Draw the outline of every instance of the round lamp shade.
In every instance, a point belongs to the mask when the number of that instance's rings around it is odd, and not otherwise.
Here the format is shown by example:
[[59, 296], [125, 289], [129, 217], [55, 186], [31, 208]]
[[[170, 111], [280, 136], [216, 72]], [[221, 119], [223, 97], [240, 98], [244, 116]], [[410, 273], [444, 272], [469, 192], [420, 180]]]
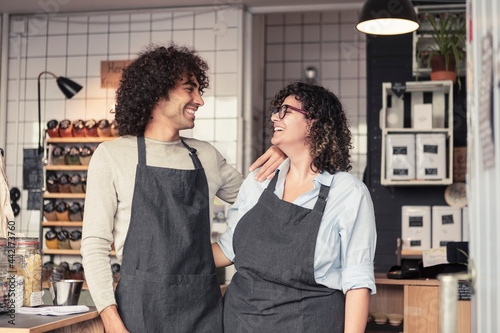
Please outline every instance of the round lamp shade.
[[355, 27], [360, 31], [368, 34], [383, 35], [394, 35], [408, 33], [418, 29], [417, 17], [413, 6], [409, 0], [367, 0], [361, 11], [358, 25]]

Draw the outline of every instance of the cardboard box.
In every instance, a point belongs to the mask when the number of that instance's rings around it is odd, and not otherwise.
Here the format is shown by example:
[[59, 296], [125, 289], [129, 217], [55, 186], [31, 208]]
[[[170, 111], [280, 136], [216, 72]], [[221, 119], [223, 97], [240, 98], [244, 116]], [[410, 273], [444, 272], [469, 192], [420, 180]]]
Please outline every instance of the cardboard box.
[[446, 178], [446, 135], [443, 133], [437, 133], [433, 134], [416, 134], [416, 175], [417, 179], [442, 179]]
[[433, 111], [432, 104], [415, 104], [413, 109], [412, 120], [412, 128], [419, 129], [432, 129], [432, 124], [433, 118], [432, 120]]
[[386, 179], [403, 180], [415, 179], [415, 134], [388, 134], [386, 137]]
[[462, 241], [462, 215], [461, 208], [446, 206], [432, 206], [432, 248], [445, 247], [448, 242]]
[[431, 248], [431, 206], [402, 206], [402, 250], [418, 250], [420, 251]]

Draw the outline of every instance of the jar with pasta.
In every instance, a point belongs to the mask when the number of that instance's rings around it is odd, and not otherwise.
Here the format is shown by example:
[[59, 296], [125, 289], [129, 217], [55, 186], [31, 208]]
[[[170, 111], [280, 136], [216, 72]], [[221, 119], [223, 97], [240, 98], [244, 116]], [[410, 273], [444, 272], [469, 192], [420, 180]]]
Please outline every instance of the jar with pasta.
[[38, 238], [22, 237], [16, 239], [15, 245], [16, 245], [14, 266], [18, 276], [24, 276], [24, 307], [30, 307], [37, 306], [42, 304], [42, 262], [39, 248], [40, 246]]

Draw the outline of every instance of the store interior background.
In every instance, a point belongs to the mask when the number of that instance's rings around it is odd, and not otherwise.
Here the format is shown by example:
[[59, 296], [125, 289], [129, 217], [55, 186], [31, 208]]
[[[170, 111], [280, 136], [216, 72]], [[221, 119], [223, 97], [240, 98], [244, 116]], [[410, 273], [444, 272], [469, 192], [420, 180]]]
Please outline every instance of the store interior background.
[[[367, 182], [376, 209], [378, 241], [375, 263], [376, 271], [384, 272], [396, 262], [396, 239], [401, 233], [401, 205], [444, 205], [444, 187], [386, 187], [380, 185], [380, 133], [378, 116], [381, 105], [381, 82], [414, 81], [411, 68], [412, 34], [390, 37], [367, 37], [354, 29], [362, 1], [346, 3], [319, 2], [306, 6], [291, 2], [286, 6], [264, 7], [262, 2], [248, 8], [234, 2], [191, 3], [197, 7], [164, 8], [166, 3], [140, 3], [140, 9], [124, 6], [138, 6], [138, 2], [117, 2], [115, 8], [89, 7], [87, 2], [53, 0], [34, 4], [31, 11], [7, 12], [0, 6], [2, 16], [2, 34], [8, 36], [7, 62], [2, 62], [1, 75], [8, 88], [6, 98], [0, 101], [7, 117], [6, 124], [0, 124], [5, 140], [7, 171], [10, 186], [22, 188], [23, 148], [37, 148], [37, 108], [36, 79], [39, 73], [46, 70], [68, 77], [85, 87], [71, 101], [64, 98], [51, 77], [42, 79], [42, 124], [51, 119], [113, 119], [109, 111], [114, 104], [114, 89], [100, 89], [100, 60], [132, 59], [149, 42], [166, 43], [171, 40], [194, 47], [210, 64], [211, 89], [204, 95], [205, 105], [200, 111], [194, 130], [183, 134], [213, 143], [230, 162], [245, 174], [247, 165], [267, 146], [263, 115], [270, 97], [286, 82], [303, 78], [303, 71], [311, 64], [319, 69], [319, 82], [334, 91], [346, 106], [355, 141], [353, 174]], [[500, 272], [498, 265], [489, 265], [479, 290], [484, 296], [476, 307], [484, 310], [486, 320], [483, 324], [485, 329], [497, 327], [500, 295], [493, 282]], [[467, 146], [467, 103], [465, 95], [473, 90], [463, 82], [462, 90], [454, 96], [455, 146]], [[487, 213], [470, 213], [479, 220], [493, 220], [498, 199], [494, 200], [496, 191], [490, 187], [498, 183], [499, 154], [493, 174], [486, 172], [475, 187], [476, 194], [483, 185], [489, 198], [480, 207]], [[27, 209], [27, 191], [21, 191], [21, 214], [16, 219], [20, 231], [28, 235], [39, 237], [40, 212]], [[473, 5], [477, 16], [492, 12], [491, 19], [485, 19], [476, 34], [489, 30], [493, 31], [495, 41], [500, 40], [500, 30], [492, 18], [497, 10], [487, 0], [479, 0]], [[493, 240], [499, 238], [500, 229], [490, 222], [487, 229], [489, 240], [472, 254], [487, 262], [494, 262], [489, 253], [498, 253], [499, 246]], [[216, 22], [223, 22], [227, 30], [213, 29]], [[471, 238], [479, 243], [480, 235], [472, 231]], [[73, 12], [68, 9], [72, 6], [84, 6]], [[60, 257], [70, 263], [75, 258]], [[497, 96], [493, 107], [499, 109]], [[481, 171], [476, 164], [476, 174]], [[497, 134], [495, 144], [499, 147]], [[498, 118], [495, 124], [498, 133]]]

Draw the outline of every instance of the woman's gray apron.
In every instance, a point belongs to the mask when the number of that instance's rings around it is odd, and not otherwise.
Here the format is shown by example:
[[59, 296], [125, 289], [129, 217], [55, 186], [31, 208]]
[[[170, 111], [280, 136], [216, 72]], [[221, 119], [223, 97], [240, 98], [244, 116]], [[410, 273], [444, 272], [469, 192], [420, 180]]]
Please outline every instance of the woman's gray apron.
[[315, 333], [335, 333], [344, 331], [345, 300], [342, 292], [317, 284], [314, 277], [314, 254], [319, 227], [330, 188], [321, 184], [319, 196], [313, 209], [307, 209], [279, 199], [274, 193], [278, 174], [276, 174], [259, 199], [258, 203], [241, 218], [234, 232], [233, 245], [235, 252], [235, 266], [237, 270], [224, 297], [224, 331], [230, 333], [248, 332]]
[[120, 280], [116, 292], [116, 299], [120, 316], [129, 331], [134, 333], [157, 332], [222, 332], [222, 300], [211, 248], [209, 215], [208, 185], [204, 170], [196, 154], [196, 150], [181, 141], [189, 151], [195, 170], [183, 170], [146, 166], [146, 152], [144, 136], [137, 137], [139, 160], [137, 167], [129, 230], [125, 241]]

